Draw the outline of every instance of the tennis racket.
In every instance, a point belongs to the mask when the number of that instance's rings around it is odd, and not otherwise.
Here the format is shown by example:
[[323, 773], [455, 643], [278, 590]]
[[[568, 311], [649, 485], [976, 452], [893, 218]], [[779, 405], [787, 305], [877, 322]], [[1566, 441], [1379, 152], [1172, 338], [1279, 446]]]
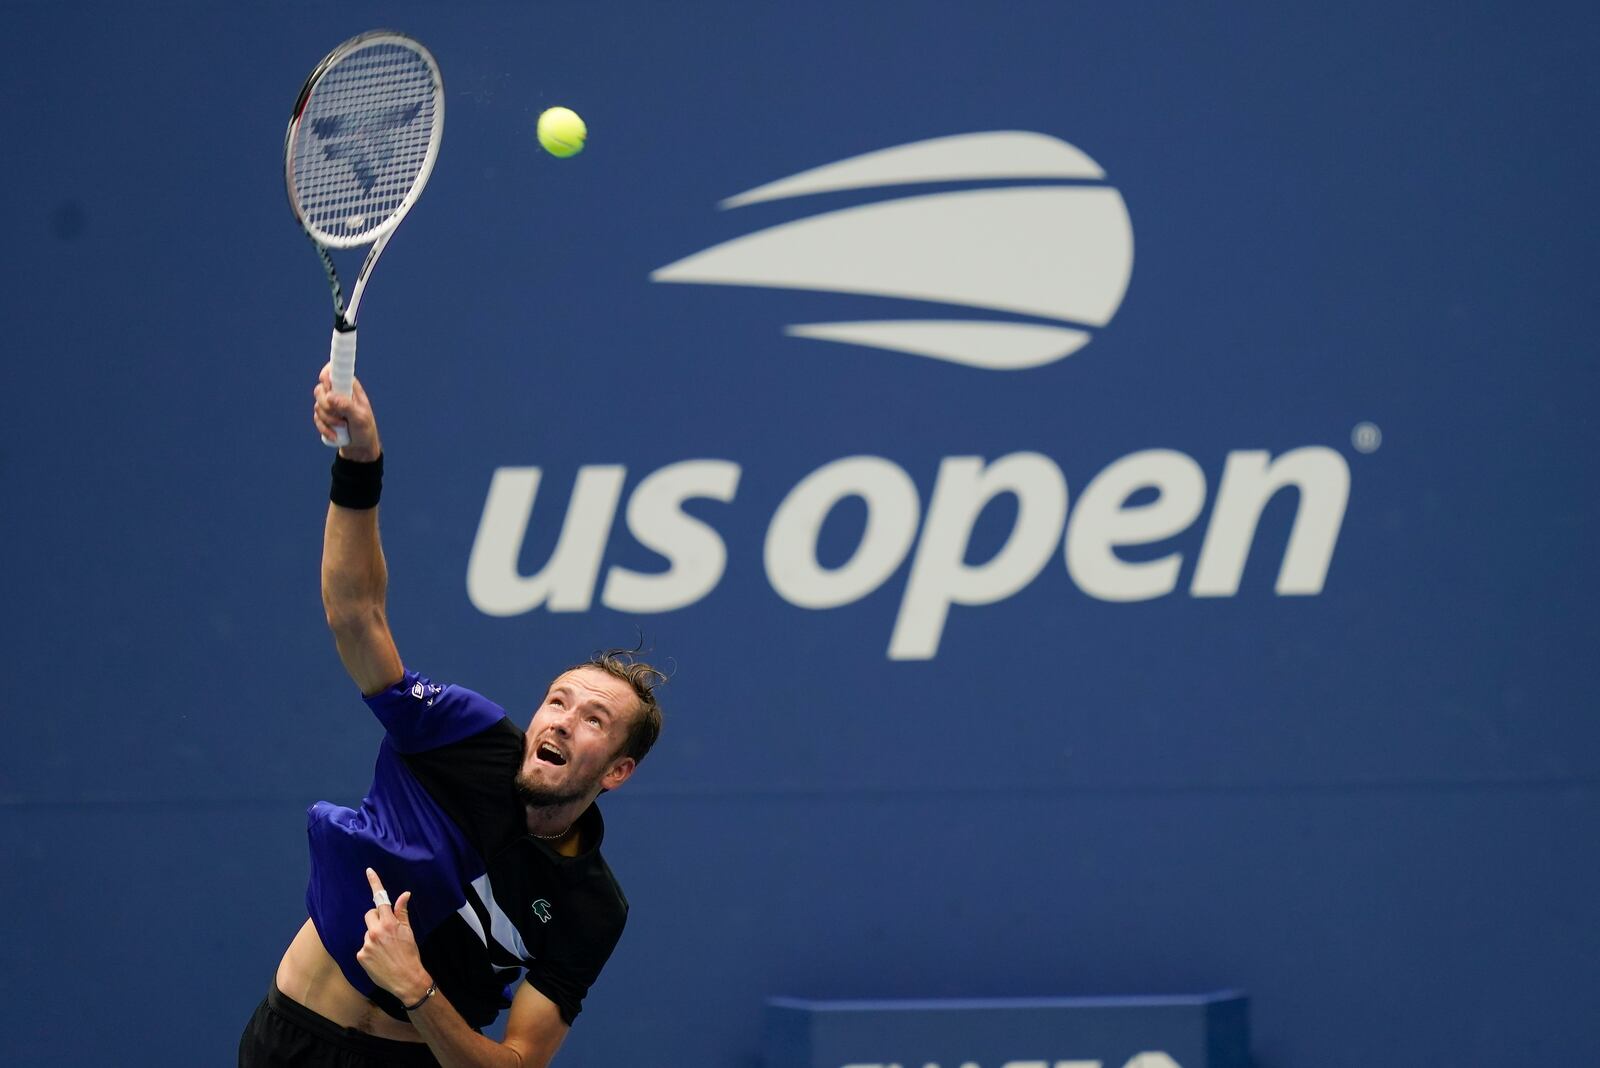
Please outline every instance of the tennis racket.
[[[293, 212], [316, 248], [330, 284], [335, 316], [330, 352], [332, 388], [346, 398], [351, 395], [356, 351], [356, 316], [369, 276], [392, 234], [420, 195], [432, 171], [442, 138], [444, 111], [443, 82], [435, 58], [419, 42], [393, 31], [372, 31], [340, 44], [314, 69], [299, 94], [285, 137], [285, 179]], [[330, 251], [370, 246], [346, 302]], [[341, 425], [329, 446], [348, 445], [348, 431]]]

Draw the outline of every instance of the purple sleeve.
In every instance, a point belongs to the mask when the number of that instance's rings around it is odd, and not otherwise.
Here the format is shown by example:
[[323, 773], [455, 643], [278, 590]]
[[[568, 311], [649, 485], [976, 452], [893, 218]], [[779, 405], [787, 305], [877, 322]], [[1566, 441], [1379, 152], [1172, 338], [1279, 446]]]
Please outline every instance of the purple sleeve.
[[408, 672], [396, 684], [364, 700], [385, 728], [395, 749], [402, 753], [417, 753], [459, 741], [489, 728], [505, 717], [504, 709], [476, 692], [451, 684], [438, 685], [416, 672]]

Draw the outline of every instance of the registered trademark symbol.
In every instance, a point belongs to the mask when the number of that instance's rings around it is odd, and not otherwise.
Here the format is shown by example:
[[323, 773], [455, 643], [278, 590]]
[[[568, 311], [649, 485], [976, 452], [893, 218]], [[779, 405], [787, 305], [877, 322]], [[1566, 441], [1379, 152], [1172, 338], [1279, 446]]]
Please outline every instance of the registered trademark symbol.
[[1355, 426], [1351, 433], [1352, 444], [1358, 452], [1369, 454], [1378, 450], [1382, 443], [1383, 436], [1380, 428], [1373, 423], [1364, 421]]

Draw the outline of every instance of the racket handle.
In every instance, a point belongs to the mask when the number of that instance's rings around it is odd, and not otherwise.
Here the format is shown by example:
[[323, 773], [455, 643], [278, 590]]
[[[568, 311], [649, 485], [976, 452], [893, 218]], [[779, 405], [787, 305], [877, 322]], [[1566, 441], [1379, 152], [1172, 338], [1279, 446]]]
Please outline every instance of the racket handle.
[[[332, 335], [329, 360], [332, 390], [340, 396], [347, 397], [352, 396], [357, 340], [356, 328], [341, 330], [336, 327]], [[324, 444], [333, 447], [341, 447], [350, 444], [347, 427], [337, 426], [334, 439], [323, 438]]]

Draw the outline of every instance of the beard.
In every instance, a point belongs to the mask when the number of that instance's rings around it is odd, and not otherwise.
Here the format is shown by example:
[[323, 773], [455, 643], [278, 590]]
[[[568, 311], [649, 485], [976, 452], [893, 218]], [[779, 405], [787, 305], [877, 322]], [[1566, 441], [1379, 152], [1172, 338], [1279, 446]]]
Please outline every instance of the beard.
[[515, 781], [515, 787], [518, 798], [526, 807], [547, 809], [560, 807], [581, 801], [586, 798], [598, 781], [599, 775], [592, 776], [586, 781], [569, 783], [559, 789], [542, 786], [535, 783], [527, 776], [519, 774]]

